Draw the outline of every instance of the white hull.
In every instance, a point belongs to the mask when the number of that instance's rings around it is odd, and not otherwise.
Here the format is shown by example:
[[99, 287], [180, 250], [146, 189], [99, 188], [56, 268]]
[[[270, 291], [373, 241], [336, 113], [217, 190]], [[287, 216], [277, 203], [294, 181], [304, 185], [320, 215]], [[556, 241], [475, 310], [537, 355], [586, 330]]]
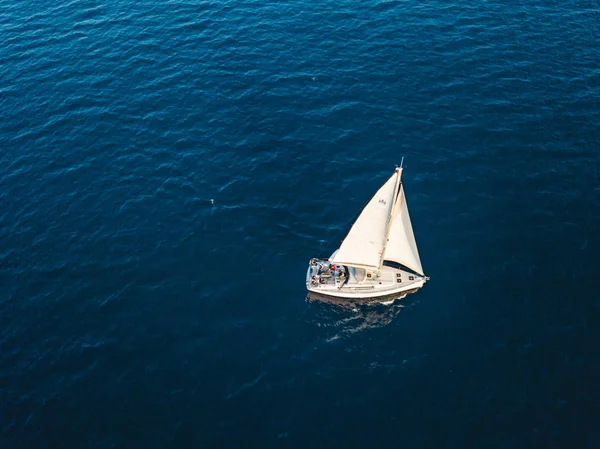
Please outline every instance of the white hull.
[[428, 278], [410, 272], [402, 269], [383, 266], [379, 278], [373, 273], [370, 278], [366, 275], [360, 280], [348, 273], [347, 279], [341, 278], [335, 273], [330, 277], [316, 282], [312, 279], [316, 272], [312, 264], [307, 270], [306, 285], [308, 292], [317, 298], [322, 296], [340, 299], [369, 302], [376, 302], [388, 301], [401, 298], [420, 289], [424, 285]]

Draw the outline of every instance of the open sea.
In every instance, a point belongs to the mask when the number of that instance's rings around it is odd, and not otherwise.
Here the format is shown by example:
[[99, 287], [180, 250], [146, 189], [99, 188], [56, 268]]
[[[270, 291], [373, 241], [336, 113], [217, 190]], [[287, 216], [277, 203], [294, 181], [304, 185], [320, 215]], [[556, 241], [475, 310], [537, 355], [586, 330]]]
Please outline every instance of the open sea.
[[[208, 448], [599, 448], [600, 439], [600, 3], [596, 0], [387, 1], [383, 0], [136, 0], [0, 0], [0, 449]], [[309, 258], [332, 254], [359, 211], [405, 156], [405, 188], [424, 271], [432, 279], [418, 292], [391, 306], [344, 308], [307, 301], [304, 280]]]

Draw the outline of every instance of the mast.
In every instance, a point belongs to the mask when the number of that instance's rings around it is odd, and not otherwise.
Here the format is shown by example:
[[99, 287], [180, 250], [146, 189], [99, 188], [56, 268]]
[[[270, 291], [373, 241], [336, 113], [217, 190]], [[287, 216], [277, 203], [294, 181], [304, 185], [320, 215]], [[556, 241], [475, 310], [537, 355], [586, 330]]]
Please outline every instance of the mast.
[[392, 205], [390, 208], [390, 212], [387, 218], [384, 237], [384, 242], [380, 257], [378, 269], [377, 274], [379, 277], [381, 270], [388, 241], [389, 234], [392, 222], [392, 218], [394, 214], [399, 192], [399, 186], [401, 182], [401, 177], [403, 168], [401, 162], [401, 166], [396, 168], [397, 179], [396, 180]]

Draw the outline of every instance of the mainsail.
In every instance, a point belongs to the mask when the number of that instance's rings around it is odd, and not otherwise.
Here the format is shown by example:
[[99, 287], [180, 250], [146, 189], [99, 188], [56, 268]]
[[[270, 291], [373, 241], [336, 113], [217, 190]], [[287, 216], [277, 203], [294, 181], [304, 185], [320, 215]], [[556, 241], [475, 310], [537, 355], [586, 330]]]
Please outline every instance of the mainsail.
[[419, 274], [424, 275], [413, 231], [403, 187], [401, 184], [400, 190], [393, 214], [388, 240], [385, 252], [384, 259], [401, 264]]
[[396, 171], [389, 179], [377, 192], [360, 214], [336, 253], [331, 259], [333, 263], [367, 268], [380, 269], [381, 255], [386, 237], [386, 225], [392, 211], [397, 175]]

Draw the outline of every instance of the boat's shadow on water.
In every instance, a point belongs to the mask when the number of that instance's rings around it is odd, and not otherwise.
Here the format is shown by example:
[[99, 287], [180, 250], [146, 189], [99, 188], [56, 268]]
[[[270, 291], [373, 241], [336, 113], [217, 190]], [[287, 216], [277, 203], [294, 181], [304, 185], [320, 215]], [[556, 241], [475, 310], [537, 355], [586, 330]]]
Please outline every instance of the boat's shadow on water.
[[334, 340], [345, 335], [351, 335], [369, 329], [381, 328], [390, 324], [403, 312], [407, 311], [419, 302], [419, 295], [412, 294], [400, 299], [392, 299], [385, 303], [378, 302], [372, 303], [349, 303], [348, 301], [319, 297], [310, 294], [305, 298], [311, 307], [314, 314], [314, 322], [318, 327], [329, 328], [336, 331], [336, 335], [332, 336], [329, 340]]

